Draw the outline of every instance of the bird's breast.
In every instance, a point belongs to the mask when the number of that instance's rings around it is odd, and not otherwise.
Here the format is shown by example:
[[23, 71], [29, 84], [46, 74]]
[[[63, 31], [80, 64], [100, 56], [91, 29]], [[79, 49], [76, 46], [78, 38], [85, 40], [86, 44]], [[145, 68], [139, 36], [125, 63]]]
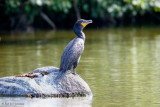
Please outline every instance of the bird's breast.
[[73, 45], [72, 49], [73, 53], [76, 53], [79, 54], [77, 53], [81, 54], [83, 52], [84, 48], [84, 40], [80, 38], [77, 38], [73, 44], [72, 47]]

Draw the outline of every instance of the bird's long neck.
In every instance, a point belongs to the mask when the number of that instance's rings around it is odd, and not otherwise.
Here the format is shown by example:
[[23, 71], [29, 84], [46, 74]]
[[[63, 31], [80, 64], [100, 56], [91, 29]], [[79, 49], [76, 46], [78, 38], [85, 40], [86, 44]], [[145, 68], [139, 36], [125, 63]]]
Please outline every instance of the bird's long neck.
[[80, 38], [82, 38], [85, 42], [85, 35], [82, 30], [76, 29], [74, 29], [75, 34]]

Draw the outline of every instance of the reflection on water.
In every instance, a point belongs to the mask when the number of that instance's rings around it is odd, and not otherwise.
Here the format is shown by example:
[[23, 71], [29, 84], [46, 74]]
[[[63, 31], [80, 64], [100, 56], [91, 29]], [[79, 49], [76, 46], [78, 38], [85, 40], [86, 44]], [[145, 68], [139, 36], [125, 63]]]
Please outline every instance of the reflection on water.
[[[159, 28], [120, 28], [118, 29], [89, 30], [85, 30], [86, 38], [85, 49], [83, 53], [79, 64], [77, 68], [77, 72], [90, 86], [94, 96], [92, 100], [91, 106], [96, 107], [109, 106], [116, 106], [120, 107], [129, 106], [138, 106], [143, 107], [160, 106], [160, 32]], [[36, 32], [22, 32], [7, 34], [9, 33], [3, 33], [0, 35], [1, 39], [0, 44], [0, 77], [19, 74], [29, 72], [35, 69], [35, 68], [50, 65], [54, 66], [59, 67], [60, 60], [61, 54], [64, 48], [70, 40], [76, 37], [72, 31], [59, 31], [55, 32], [51, 31], [47, 32], [45, 31], [38, 31]], [[11, 35], [6, 37], [5, 35]], [[42, 98], [41, 100], [45, 102]]]
[[8, 106], [13, 107], [17, 106], [20, 107], [91, 107], [91, 99], [92, 99], [91, 97], [87, 97], [73, 98], [33, 98], [17, 97], [7, 97], [9, 98], [5, 97], [1, 97], [0, 100], [0, 106], [4, 106], [4, 107]]

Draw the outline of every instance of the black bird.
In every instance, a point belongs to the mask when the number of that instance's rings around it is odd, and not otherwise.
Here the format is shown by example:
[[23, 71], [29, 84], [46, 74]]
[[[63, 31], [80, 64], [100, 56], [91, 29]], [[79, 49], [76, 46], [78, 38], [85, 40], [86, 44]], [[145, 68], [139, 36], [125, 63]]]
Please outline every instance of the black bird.
[[73, 40], [69, 42], [67, 46], [65, 48], [61, 57], [61, 60], [59, 73], [56, 78], [55, 80], [57, 81], [58, 80], [62, 79], [64, 75], [66, 72], [67, 71], [73, 68], [73, 74], [76, 75], [76, 71], [75, 68], [76, 68], [78, 63], [79, 63], [81, 55], [84, 49], [85, 38], [85, 34], [83, 32], [84, 27], [89, 24], [92, 23], [92, 20], [87, 20], [82, 19], [78, 20], [74, 25], [74, 29], [73, 27], [75, 33], [77, 36], [77, 37], [73, 39]]

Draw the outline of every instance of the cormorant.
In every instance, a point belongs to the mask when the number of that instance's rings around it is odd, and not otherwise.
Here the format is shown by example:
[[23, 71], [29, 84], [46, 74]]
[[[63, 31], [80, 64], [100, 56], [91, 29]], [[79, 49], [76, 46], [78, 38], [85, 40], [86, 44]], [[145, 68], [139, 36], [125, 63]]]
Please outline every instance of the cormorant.
[[81, 19], [77, 21], [75, 22], [77, 23], [75, 23], [73, 28], [75, 33], [77, 36], [77, 37], [73, 39], [73, 40], [69, 42], [67, 46], [65, 48], [61, 57], [60, 68], [59, 73], [56, 78], [55, 80], [59, 80], [63, 78], [63, 77], [66, 72], [67, 71], [73, 68], [73, 74], [77, 74], [76, 73], [75, 67], [76, 68], [78, 63], [79, 63], [81, 55], [84, 49], [85, 38], [85, 34], [83, 32], [84, 27], [89, 24], [92, 23], [92, 20], [87, 20]]

